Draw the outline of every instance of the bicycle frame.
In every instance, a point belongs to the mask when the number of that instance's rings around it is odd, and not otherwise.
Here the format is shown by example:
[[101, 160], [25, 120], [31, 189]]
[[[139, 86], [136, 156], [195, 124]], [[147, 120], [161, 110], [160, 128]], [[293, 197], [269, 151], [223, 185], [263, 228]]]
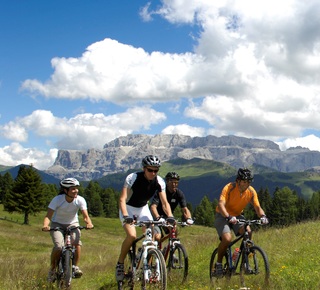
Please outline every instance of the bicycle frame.
[[59, 288], [69, 287], [71, 284], [72, 278], [75, 278], [72, 267], [74, 263], [74, 256], [76, 251], [76, 247], [72, 244], [72, 239], [71, 235], [73, 231], [77, 229], [81, 230], [85, 228], [86, 227], [81, 226], [78, 226], [74, 227], [70, 227], [65, 230], [62, 229], [58, 227], [50, 230], [56, 231], [60, 231], [63, 233], [64, 239], [64, 245], [62, 248], [59, 260], [57, 266], [57, 283]]
[[164, 225], [164, 227], [168, 227], [170, 231], [166, 236], [162, 237], [159, 244], [159, 247], [161, 250], [162, 244], [165, 240], [168, 240], [167, 246], [163, 248], [162, 252], [166, 263], [168, 279], [174, 281], [179, 281], [183, 284], [186, 280], [188, 275], [189, 264], [188, 255], [186, 249], [177, 236], [177, 225], [183, 226], [190, 226], [185, 222], [181, 222], [177, 221], [174, 225]]
[[[133, 289], [134, 285], [136, 281], [141, 281], [143, 289], [147, 289], [146, 288], [148, 284], [154, 284], [161, 283], [162, 289], [166, 289], [166, 275], [165, 262], [163, 257], [158, 247], [158, 242], [153, 240], [153, 229], [150, 227], [155, 224], [162, 224], [162, 222], [152, 221], [138, 221], [131, 225], [133, 226], [140, 227], [147, 227], [145, 233], [140, 236], [134, 240], [128, 253], [128, 257], [130, 261], [130, 265], [129, 269], [125, 269], [125, 280], [127, 280], [130, 289]], [[142, 240], [141, 253], [137, 256], [137, 243]], [[150, 255], [156, 257], [156, 259], [154, 259], [155, 263], [150, 269]], [[123, 281], [118, 283], [118, 289], [124, 289], [126, 283]]]
[[[229, 244], [227, 252], [229, 265], [229, 269], [234, 272], [235, 272], [238, 267], [241, 256], [244, 260], [246, 260], [247, 256], [243, 254], [245, 249], [247, 249], [247, 245], [254, 246], [254, 242], [251, 240], [249, 238], [248, 226], [251, 224], [260, 224], [260, 221], [256, 221], [256, 220], [251, 221], [239, 220], [239, 223], [244, 223], [244, 233], [240, 234], [241, 235], [237, 237]], [[232, 255], [233, 255], [232, 248], [236, 243], [241, 240], [242, 240], [240, 246], [240, 252], [235, 262], [233, 262]]]
[[[246, 281], [248, 284], [253, 283], [262, 287], [268, 284], [270, 273], [270, 267], [266, 253], [249, 238], [249, 234], [248, 227], [253, 224], [261, 225], [261, 220], [238, 220], [238, 224], [243, 224], [244, 228], [244, 232], [231, 241], [223, 258], [222, 269], [222, 273], [217, 274], [215, 268], [217, 262], [218, 252], [218, 247], [212, 252], [210, 263], [210, 279], [213, 284], [215, 282], [214, 278], [218, 279], [224, 276], [229, 278], [233, 275], [240, 275], [241, 283], [244, 287]], [[240, 249], [240, 253], [235, 261], [232, 260], [232, 247], [241, 240], [239, 251]], [[239, 272], [236, 270], [239, 269]]]
[[184, 222], [179, 222], [177, 221], [175, 225], [163, 225], [164, 227], [168, 227], [170, 231], [168, 234], [161, 238], [159, 245], [159, 249], [162, 250], [162, 245], [167, 239], [168, 241], [168, 242], [163, 253], [163, 255], [166, 262], [168, 258], [170, 251], [173, 251], [174, 247], [176, 244], [180, 244], [180, 240], [177, 236], [177, 224], [181, 225], [182, 226], [187, 226], [188, 224]]

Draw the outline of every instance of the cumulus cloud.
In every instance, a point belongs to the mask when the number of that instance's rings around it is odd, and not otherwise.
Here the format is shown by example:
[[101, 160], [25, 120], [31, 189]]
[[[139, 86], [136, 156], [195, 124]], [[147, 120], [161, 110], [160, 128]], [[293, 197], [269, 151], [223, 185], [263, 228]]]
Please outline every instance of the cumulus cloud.
[[[165, 102], [188, 97], [193, 99], [204, 98], [202, 106], [186, 109], [186, 116], [198, 118], [207, 121], [215, 130], [252, 136], [266, 137], [274, 139], [286, 136], [298, 136], [306, 126], [319, 131], [319, 120], [308, 121], [320, 108], [319, 94], [320, 90], [320, 37], [316, 29], [320, 23], [319, 17], [314, 18], [316, 11], [320, 12], [320, 4], [313, 0], [301, 5], [299, 1], [290, 0], [282, 1], [259, 1], [258, 5], [254, 0], [221, 2], [211, 1], [188, 0], [188, 6], [184, 1], [162, 0], [162, 6], [153, 10], [151, 2], [141, 9], [140, 15], [146, 20], [150, 20], [154, 17], [161, 17], [174, 24], [190, 24], [200, 27], [194, 51], [179, 54], [156, 52], [147, 53], [143, 48], [137, 48], [108, 38], [90, 45], [80, 58], [53, 58], [52, 63], [54, 71], [50, 79], [43, 83], [38, 80], [25, 80], [22, 86], [24, 90], [50, 98], [85, 99], [131, 105], [137, 102]], [[15, 133], [21, 140], [26, 137], [24, 131]], [[311, 24], [302, 19], [313, 19]], [[306, 42], [300, 38], [306, 38]]]
[[[166, 119], [165, 113], [158, 112], [148, 106], [128, 108], [125, 112], [107, 116], [103, 114], [90, 114], [92, 113], [79, 114], [69, 119], [56, 117], [49, 111], [41, 110], [34, 111], [31, 115], [22, 118], [18, 118], [0, 127], [1, 134], [8, 139], [22, 142], [27, 140], [27, 132], [31, 131], [38, 136], [57, 139], [56, 143], [57, 149], [81, 149], [96, 148], [101, 149], [105, 143], [123, 135], [126, 135], [139, 130], [148, 130], [152, 124], [156, 124]], [[148, 112], [148, 118], [146, 118], [146, 112]], [[24, 131], [23, 138], [21, 136]]]
[[192, 137], [199, 136], [201, 137], [205, 135], [205, 129], [200, 127], [194, 127], [190, 126], [187, 124], [182, 124], [178, 125], [172, 125], [168, 126], [162, 130], [161, 134], [177, 134], [190, 136]]
[[34, 148], [25, 148], [19, 143], [14, 142], [7, 146], [0, 148], [0, 164], [4, 164], [7, 166], [14, 166], [22, 164], [28, 165], [32, 165], [36, 168], [42, 170], [46, 169], [52, 165], [57, 155], [57, 149], [52, 149], [47, 153], [38, 149]]
[[286, 150], [289, 148], [295, 147], [299, 146], [304, 148], [308, 148], [311, 150], [313, 150], [320, 151], [320, 138], [315, 136], [316, 135], [311, 134], [303, 137], [295, 138], [289, 138], [281, 142], [276, 142], [279, 146], [281, 150]]
[[[174, 26], [185, 25], [192, 29], [194, 49], [180, 54], [157, 51], [147, 52], [143, 47], [137, 47], [108, 38], [92, 44], [77, 58], [56, 57], [51, 60], [53, 73], [47, 81], [28, 79], [24, 81], [21, 88], [24, 92], [49, 98], [77, 100], [89, 100], [95, 103], [109, 102], [129, 107], [126, 112], [110, 115], [83, 113], [70, 118], [57, 118], [49, 111], [35, 111], [30, 115], [10, 122], [0, 127], [0, 134], [7, 139], [17, 142], [27, 142], [31, 131], [38, 136], [54, 139], [57, 148], [76, 149], [98, 146], [102, 147], [104, 143], [121, 135], [149, 129], [155, 124], [159, 125], [167, 116], [143, 104], [156, 104], [172, 102], [167, 106], [176, 112], [183, 109], [180, 102], [189, 100], [189, 104], [184, 109], [183, 121], [178, 120], [174, 124], [163, 129], [162, 133], [187, 133], [192, 136], [211, 134], [218, 136], [231, 134], [252, 137], [264, 138], [279, 142], [284, 150], [294, 144], [319, 150], [318, 137], [312, 135], [301, 137], [307, 129], [317, 133], [320, 129], [320, 43], [319, 24], [320, 2], [316, 1], [285, 0], [281, 1], [271, 0], [216, 1], [200, 0], [162, 0], [160, 6], [154, 7], [152, 1], [140, 9], [140, 16], [145, 21], [156, 21], [160, 17]], [[208, 124], [202, 128], [192, 125], [194, 119]], [[148, 109], [148, 119], [144, 116]], [[172, 100], [177, 101], [173, 107]]]
[[[87, 113], [83, 114], [79, 114], [69, 119], [56, 117], [50, 111], [40, 110], [34, 111], [32, 114], [22, 118], [18, 118], [0, 127], [0, 132], [2, 136], [9, 140], [18, 141], [11, 144], [0, 149], [0, 164], [12, 165], [23, 164], [34, 164], [37, 169], [45, 169], [52, 165], [57, 155], [58, 149], [64, 149], [85, 150], [91, 148], [102, 149], [106, 143], [120, 136], [124, 136], [139, 130], [148, 130], [150, 126], [158, 123], [166, 119], [165, 114], [157, 111], [148, 106], [129, 108], [122, 113], [112, 115], [94, 114]], [[41, 137], [47, 139], [47, 143], [54, 144], [52, 149], [47, 153], [35, 148], [23, 148], [19, 142], [23, 142], [27, 141], [29, 133], [34, 135], [38, 138]]]

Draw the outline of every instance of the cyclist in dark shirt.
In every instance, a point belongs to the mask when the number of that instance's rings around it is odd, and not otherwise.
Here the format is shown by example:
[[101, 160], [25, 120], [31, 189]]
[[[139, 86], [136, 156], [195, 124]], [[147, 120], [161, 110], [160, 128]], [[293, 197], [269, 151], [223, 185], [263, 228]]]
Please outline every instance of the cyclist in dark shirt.
[[119, 214], [120, 220], [126, 233], [126, 237], [122, 244], [121, 250], [116, 268], [116, 277], [117, 281], [122, 281], [124, 277], [124, 260], [132, 244], [136, 237], [136, 231], [135, 227], [130, 225], [133, 223], [133, 216], [137, 217], [138, 220], [143, 221], [147, 221], [153, 219], [149, 209], [148, 202], [156, 192], [159, 192], [159, 197], [162, 203], [163, 210], [166, 214], [168, 223], [174, 223], [175, 221], [171, 211], [170, 206], [166, 198], [165, 187], [165, 181], [159, 176], [157, 174], [161, 165], [161, 163], [158, 157], [153, 155], [147, 155], [142, 161], [143, 171], [130, 174], [126, 177], [119, 201]]
[[[184, 218], [189, 225], [193, 225], [193, 222], [190, 211], [189, 211], [184, 193], [178, 188], [180, 177], [176, 172], [168, 172], [165, 177], [166, 181], [166, 196], [170, 206], [172, 214], [179, 204], [183, 214]], [[162, 218], [166, 218], [167, 216], [163, 210], [161, 199], [159, 197], [158, 193], [154, 195], [154, 196], [151, 202], [150, 209], [154, 219], [159, 220]], [[165, 227], [160, 229], [157, 225], [154, 229], [155, 235], [155, 240], [160, 241], [163, 230], [166, 234], [170, 231]]]

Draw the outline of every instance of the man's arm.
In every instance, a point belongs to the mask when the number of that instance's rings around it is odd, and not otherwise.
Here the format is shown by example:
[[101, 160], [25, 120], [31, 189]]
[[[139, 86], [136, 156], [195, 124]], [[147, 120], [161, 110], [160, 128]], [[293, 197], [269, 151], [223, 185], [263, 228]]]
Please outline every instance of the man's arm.
[[50, 222], [54, 212], [54, 210], [50, 208], [48, 208], [47, 213], [44, 219], [43, 224], [42, 230], [45, 231], [51, 230], [50, 229]]
[[128, 194], [128, 188], [123, 186], [122, 191], [120, 195], [119, 202], [119, 208], [121, 211], [123, 216], [128, 216], [127, 208], [126, 206], [126, 202]]
[[187, 207], [183, 207], [182, 209], [183, 213], [185, 219], [191, 219], [192, 217], [191, 218], [191, 213], [189, 209]]
[[87, 210], [82, 210], [82, 213], [84, 221], [86, 224], [86, 226], [88, 229], [93, 228], [93, 224], [92, 223], [91, 218], [90, 218]]
[[151, 204], [150, 209], [151, 212], [153, 217], [155, 218], [153, 219], [158, 219], [160, 216], [157, 210], [157, 204]]
[[262, 206], [254, 206], [254, 208], [256, 212], [256, 213], [260, 219], [262, 216], [266, 216], [264, 210], [260, 207]]
[[218, 203], [218, 205], [219, 211], [221, 215], [227, 218], [229, 217], [229, 214], [226, 209], [225, 205], [226, 205], [225, 201], [220, 199]]
[[159, 193], [159, 197], [161, 201], [162, 205], [162, 207], [167, 216], [167, 217], [171, 217], [173, 216], [170, 205], [167, 200], [166, 194], [167, 193], [163, 191]]

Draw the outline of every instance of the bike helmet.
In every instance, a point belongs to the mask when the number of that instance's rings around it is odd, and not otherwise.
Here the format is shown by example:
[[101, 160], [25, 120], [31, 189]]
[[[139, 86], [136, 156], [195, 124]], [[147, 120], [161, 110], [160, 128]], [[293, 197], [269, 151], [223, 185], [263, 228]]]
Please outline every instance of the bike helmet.
[[60, 181], [60, 183], [61, 187], [68, 188], [76, 186], [80, 186], [80, 184], [78, 180], [74, 178], [66, 178]]
[[166, 180], [175, 179], [180, 180], [180, 175], [179, 177], [178, 173], [174, 172], [168, 172], [165, 177]]
[[150, 166], [159, 167], [161, 166], [161, 162], [159, 158], [157, 156], [153, 155], [149, 155], [145, 157], [142, 161], [142, 165], [143, 167]]
[[245, 168], [239, 168], [237, 175], [237, 179], [242, 180], [247, 180], [251, 182], [252, 180], [253, 182], [253, 175], [249, 169]]

